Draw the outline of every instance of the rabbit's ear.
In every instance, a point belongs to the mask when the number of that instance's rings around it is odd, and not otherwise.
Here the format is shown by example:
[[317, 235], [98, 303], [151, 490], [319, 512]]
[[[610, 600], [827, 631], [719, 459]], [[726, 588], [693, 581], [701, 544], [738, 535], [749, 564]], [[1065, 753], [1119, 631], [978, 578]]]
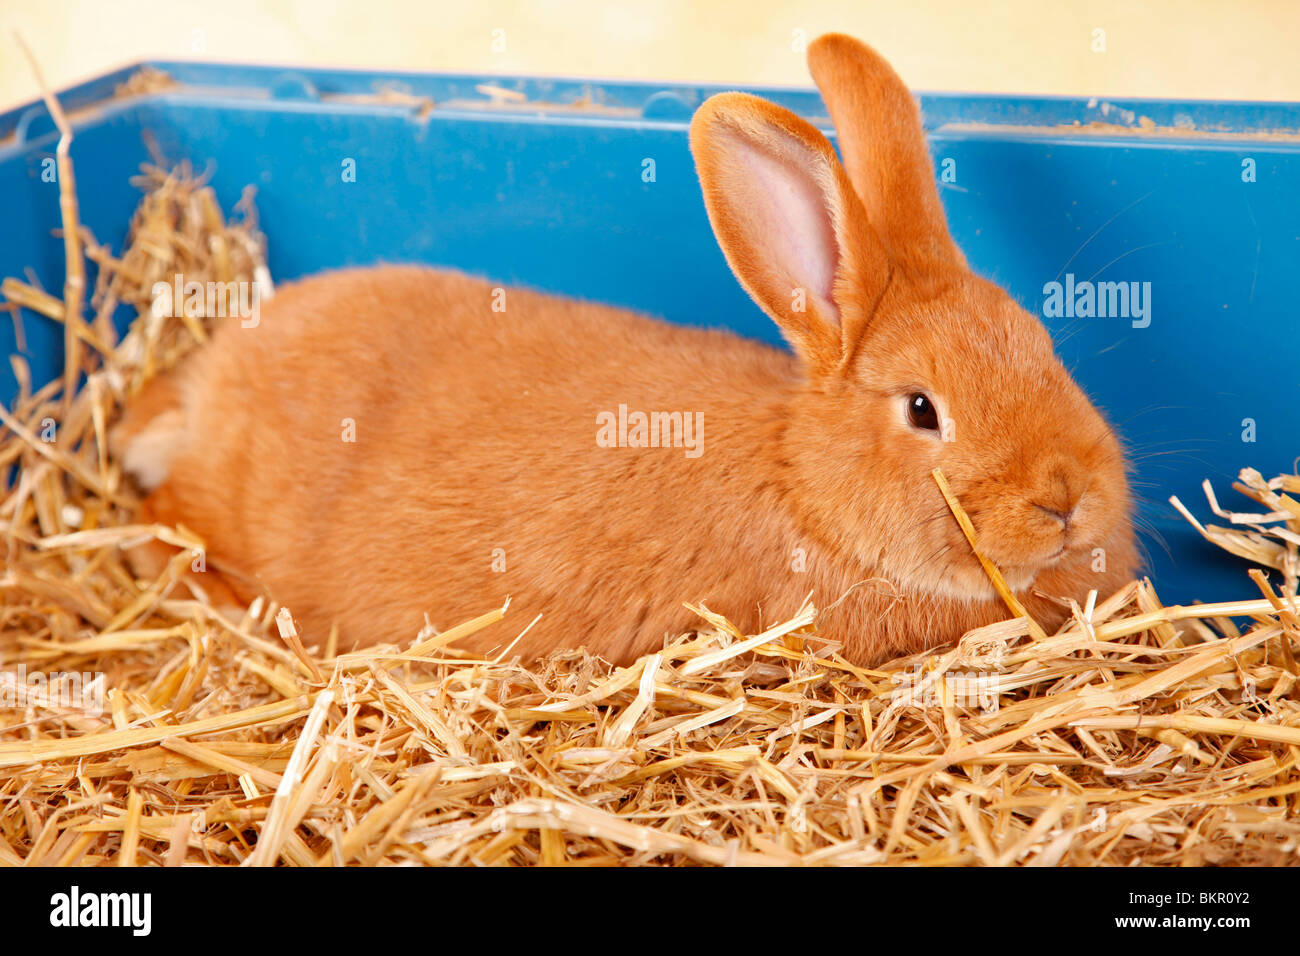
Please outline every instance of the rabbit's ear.
[[889, 263], [883, 246], [870, 227], [861, 204], [829, 141], [812, 126], [787, 110], [748, 94], [726, 93], [713, 96], [698, 110], [691, 124], [690, 139], [710, 221], [726, 259], [744, 288], [776, 323], [814, 374], [827, 374], [843, 366], [850, 357], [888, 281]]
[[937, 264], [965, 268], [965, 258], [950, 237], [935, 181], [917, 104], [900, 78], [885, 59], [859, 40], [840, 34], [825, 34], [810, 44], [807, 55], [810, 70], [833, 119], [848, 176], [863, 202], [869, 222], [876, 228], [892, 259], [913, 275]]

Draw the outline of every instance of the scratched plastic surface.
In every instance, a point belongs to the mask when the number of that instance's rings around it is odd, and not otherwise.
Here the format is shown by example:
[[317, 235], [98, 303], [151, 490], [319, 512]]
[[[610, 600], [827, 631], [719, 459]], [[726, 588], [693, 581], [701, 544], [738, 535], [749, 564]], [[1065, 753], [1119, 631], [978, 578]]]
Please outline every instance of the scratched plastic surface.
[[[61, 94], [77, 128], [73, 152], [83, 219], [99, 240], [119, 249], [139, 194], [127, 182], [148, 155], [142, 135], [149, 130], [169, 159], [210, 166], [213, 186], [226, 209], [252, 183], [270, 248], [270, 270], [279, 281], [349, 264], [416, 261], [457, 267], [494, 278], [640, 309], [676, 322], [723, 326], [777, 344], [777, 332], [732, 279], [709, 231], [687, 145], [689, 115], [714, 88], [572, 80], [288, 70], [284, 68], [156, 63], [180, 85], [142, 98], [108, 98], [132, 70], [107, 75]], [[1258, 596], [1241, 563], [1200, 540], [1166, 502], [1175, 493], [1204, 516], [1201, 480], [1212, 478], [1225, 504], [1236, 496], [1227, 485], [1244, 465], [1271, 475], [1290, 468], [1300, 449], [1300, 325], [1296, 305], [1300, 252], [1300, 105], [1088, 100], [922, 95], [933, 157], [956, 176], [941, 189], [953, 232], [976, 270], [1004, 285], [1028, 309], [1042, 315], [1047, 282], [1150, 282], [1147, 317], [1046, 318], [1063, 359], [1134, 449], [1143, 518], [1158, 534], [1143, 534], [1149, 570], [1166, 602]], [[0, 275], [22, 275], [29, 267], [47, 290], [63, 285], [57, 188], [39, 175], [57, 140], [45, 109], [35, 103], [0, 116]], [[27, 313], [27, 355], [38, 383], [59, 374], [62, 333], [52, 323]], [[824, 106], [812, 90], [754, 89], [804, 115], [829, 132]], [[15, 385], [7, 361], [0, 370], [0, 400], [10, 401]], [[477, 87], [487, 83], [522, 95], [493, 103]], [[15, 350], [12, 324], [0, 321], [0, 353]], [[356, 183], [343, 182], [342, 163], [356, 162]], [[654, 159], [654, 182], [643, 181], [645, 159]]]

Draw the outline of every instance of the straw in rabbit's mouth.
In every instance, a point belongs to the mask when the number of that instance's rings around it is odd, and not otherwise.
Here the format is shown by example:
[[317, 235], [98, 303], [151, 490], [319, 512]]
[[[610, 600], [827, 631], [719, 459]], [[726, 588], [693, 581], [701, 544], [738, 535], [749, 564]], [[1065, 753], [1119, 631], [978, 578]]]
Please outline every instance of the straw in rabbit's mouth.
[[1025, 592], [1033, 585], [1039, 573], [1047, 569], [1047, 564], [1028, 567], [1014, 566], [1004, 566], [1001, 570], [1008, 586], [1015, 592]]
[[1046, 636], [1039, 624], [1030, 616], [997, 566], [979, 549], [973, 524], [948, 483], [941, 468], [934, 468], [932, 475], [977, 560], [983, 568], [997, 594], [1014, 616], [1025, 619], [1031, 635], [1043, 640]]

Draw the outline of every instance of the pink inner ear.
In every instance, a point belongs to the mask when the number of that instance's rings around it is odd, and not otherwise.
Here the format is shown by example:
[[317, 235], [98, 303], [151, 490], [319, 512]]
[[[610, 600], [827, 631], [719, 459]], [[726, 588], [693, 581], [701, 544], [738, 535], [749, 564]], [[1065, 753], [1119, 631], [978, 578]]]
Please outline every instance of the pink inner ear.
[[790, 148], [762, 149], [747, 137], [737, 136], [731, 154], [738, 158], [736, 199], [742, 203], [734, 211], [756, 255], [774, 276], [789, 282], [792, 299], [794, 287], [805, 288], [810, 308], [819, 307], [827, 320], [839, 321], [832, 295], [838, 259], [838, 245], [827, 202], [810, 165], [818, 160]]

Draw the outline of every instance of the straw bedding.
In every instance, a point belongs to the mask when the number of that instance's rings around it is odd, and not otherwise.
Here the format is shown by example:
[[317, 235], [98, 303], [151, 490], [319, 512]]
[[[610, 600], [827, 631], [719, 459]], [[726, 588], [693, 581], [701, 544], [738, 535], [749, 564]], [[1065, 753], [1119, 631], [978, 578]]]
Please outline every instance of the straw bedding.
[[[61, 298], [14, 278], [3, 283], [14, 321], [46, 321], [20, 315], [17, 305], [63, 323], [71, 366], [86, 374], [66, 392], [63, 381], [33, 391], [21, 359], [13, 359], [23, 390], [11, 409], [0, 412], [0, 469], [10, 472], [0, 505], [0, 862], [14, 865], [345, 865], [345, 864], [1291, 864], [1300, 859], [1300, 703], [1297, 700], [1299, 478], [1244, 471], [1236, 488], [1254, 501], [1254, 513], [1232, 513], [1208, 499], [1224, 526], [1207, 526], [1176, 503], [1213, 543], [1281, 576], [1279, 588], [1255, 569], [1259, 599], [1165, 608], [1148, 580], [1091, 598], [1056, 635], [1015, 613], [955, 644], [876, 668], [857, 668], [811, 628], [813, 608], [760, 635], [744, 635], [705, 607], [697, 630], [669, 642], [662, 652], [615, 669], [581, 651], [563, 651], [527, 668], [510, 660], [509, 644], [529, 624], [500, 607], [440, 634], [393, 635], [394, 644], [338, 656], [330, 634], [298, 634], [291, 611], [259, 598], [238, 620], [210, 606], [181, 576], [193, 553], [184, 549], [158, 580], [139, 580], [130, 572], [125, 550], [153, 536], [188, 549], [199, 544], [185, 529], [140, 525], [137, 496], [106, 451], [105, 434], [129, 395], [190, 348], [202, 348], [208, 319], [153, 317], [148, 294], [155, 280], [267, 281], [262, 240], [249, 196], [229, 222], [210, 189], [185, 169], [145, 168], [145, 193], [125, 250], [116, 257], [78, 225], [64, 177], [70, 283]], [[456, 648], [458, 639], [487, 627], [500, 638], [500, 653], [478, 658]], [[86, 322], [78, 286], [83, 255], [98, 268], [94, 289], [83, 289], [94, 318]], [[140, 312], [118, 342], [109, 319], [120, 302]], [[70, 698], [75, 676], [88, 699], [102, 692], [102, 712]]]

